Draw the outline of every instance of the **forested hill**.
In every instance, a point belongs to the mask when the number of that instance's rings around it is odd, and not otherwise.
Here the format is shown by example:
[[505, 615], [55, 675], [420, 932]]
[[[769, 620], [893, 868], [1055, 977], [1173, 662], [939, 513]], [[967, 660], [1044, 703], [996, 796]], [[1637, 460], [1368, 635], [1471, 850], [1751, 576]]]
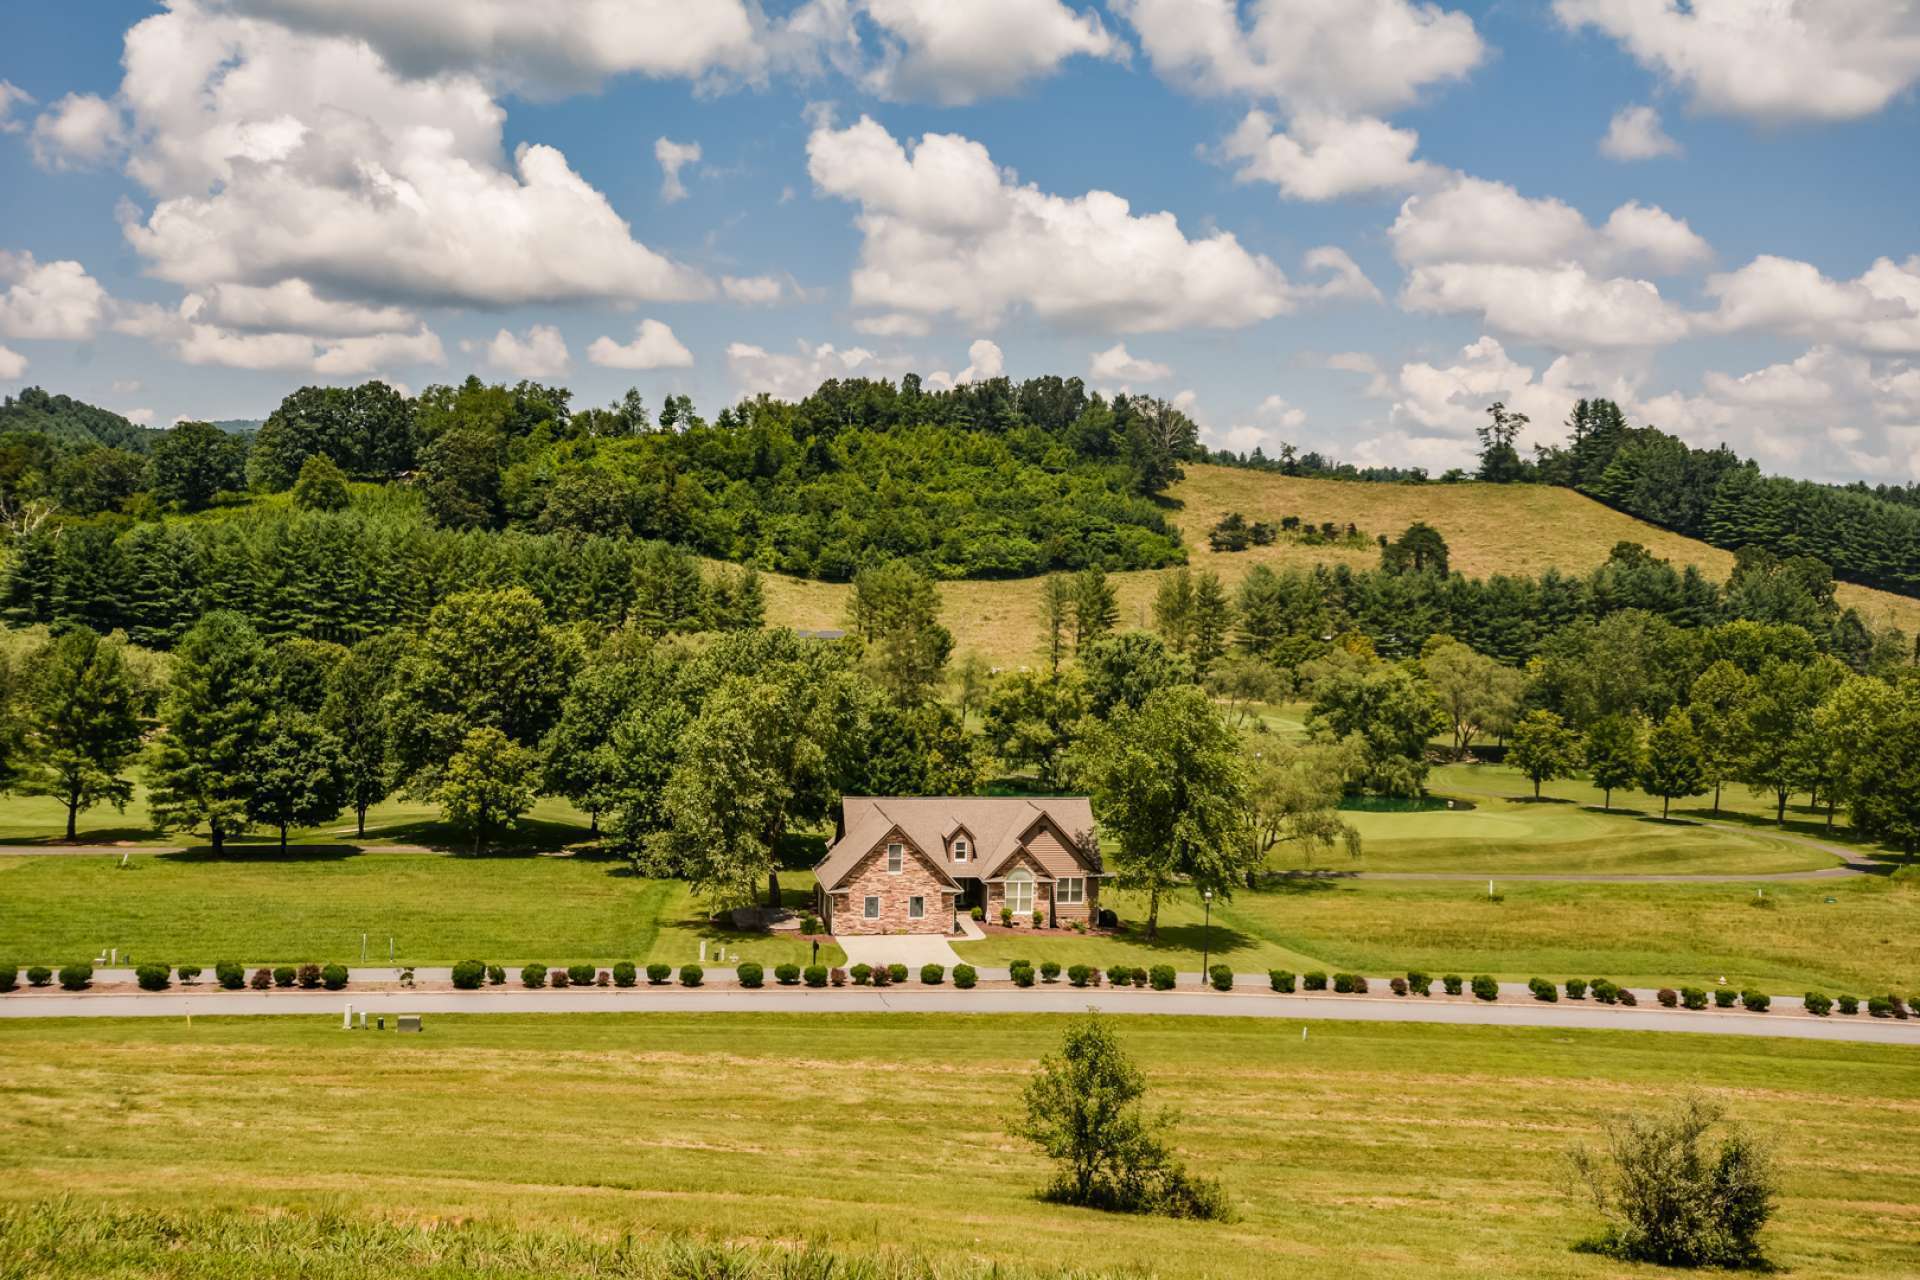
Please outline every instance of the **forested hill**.
[[140, 453], [147, 451], [153, 438], [160, 433], [138, 426], [119, 414], [61, 395], [50, 395], [39, 387], [27, 387], [16, 397], [9, 396], [0, 402], [0, 434], [38, 434], [61, 444], [81, 447], [104, 446]]

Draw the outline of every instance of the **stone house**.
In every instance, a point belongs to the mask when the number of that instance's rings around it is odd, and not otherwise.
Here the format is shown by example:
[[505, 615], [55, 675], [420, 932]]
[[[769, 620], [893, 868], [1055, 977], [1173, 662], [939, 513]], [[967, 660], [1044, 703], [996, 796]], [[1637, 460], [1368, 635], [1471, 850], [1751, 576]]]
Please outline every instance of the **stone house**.
[[1038, 911], [1044, 928], [1097, 920], [1100, 879], [1105, 878], [1087, 797], [847, 797], [843, 798], [839, 837], [817, 867], [816, 909], [829, 932], [837, 934], [952, 933], [959, 914], [980, 906], [988, 919], [999, 920], [1003, 906], [1012, 909], [1016, 925], [1029, 927]]

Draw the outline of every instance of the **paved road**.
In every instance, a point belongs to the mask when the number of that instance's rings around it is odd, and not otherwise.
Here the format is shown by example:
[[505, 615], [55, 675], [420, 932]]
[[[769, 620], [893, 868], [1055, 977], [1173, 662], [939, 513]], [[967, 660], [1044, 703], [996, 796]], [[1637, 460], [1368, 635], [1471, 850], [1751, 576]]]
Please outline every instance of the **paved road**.
[[1468, 1003], [1388, 997], [1288, 996], [1243, 989], [1231, 993], [1080, 990], [1062, 987], [960, 991], [949, 988], [745, 990], [723, 987], [693, 990], [671, 987], [603, 990], [529, 991], [507, 988], [469, 992], [246, 992], [38, 994], [0, 996], [0, 1019], [42, 1017], [158, 1017], [309, 1014], [338, 1017], [348, 1005], [376, 1016], [404, 1013], [765, 1012], [854, 1013], [861, 1012], [1070, 1013], [1092, 1008], [1118, 1014], [1250, 1017], [1574, 1029], [1668, 1031], [1920, 1046], [1920, 1023], [1717, 1011], [1698, 1013], [1651, 1008], [1630, 1009], [1526, 1003]]

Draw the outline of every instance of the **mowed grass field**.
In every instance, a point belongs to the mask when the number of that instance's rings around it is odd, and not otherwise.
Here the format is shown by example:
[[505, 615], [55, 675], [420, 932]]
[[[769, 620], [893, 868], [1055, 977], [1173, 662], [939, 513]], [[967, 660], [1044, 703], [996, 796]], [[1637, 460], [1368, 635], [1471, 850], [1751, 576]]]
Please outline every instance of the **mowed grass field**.
[[[1920, 1219], [1920, 1063], [1910, 1050], [1698, 1035], [1315, 1023], [1254, 1020], [1123, 1018], [1119, 1034], [1146, 1071], [1154, 1098], [1185, 1113], [1177, 1141], [1195, 1170], [1224, 1179], [1239, 1219], [1223, 1225], [1106, 1215], [1038, 1202], [1047, 1164], [1005, 1131], [1024, 1081], [1064, 1028], [1060, 1016], [802, 1015], [439, 1016], [420, 1037], [344, 1033], [325, 1018], [0, 1022], [0, 1199], [205, 1215], [288, 1211], [450, 1225], [473, 1221], [596, 1237], [687, 1235], [707, 1240], [819, 1244], [851, 1255], [908, 1250], [951, 1265], [984, 1262], [1140, 1276], [1587, 1277], [1667, 1274], [1574, 1250], [1596, 1227], [1589, 1208], [1559, 1190], [1568, 1146], [1598, 1140], [1605, 1119], [1702, 1089], [1775, 1144], [1785, 1191], [1767, 1243], [1775, 1262], [1801, 1280], [1912, 1274]], [[149, 1275], [263, 1274], [193, 1270], [191, 1251], [160, 1251]], [[91, 1277], [84, 1257], [31, 1274]]]
[[[696, 962], [705, 940], [710, 964], [717, 948], [766, 964], [807, 961], [809, 943], [712, 926], [683, 881], [634, 878], [623, 859], [580, 856], [460, 857], [418, 853], [324, 851], [235, 853], [216, 859], [205, 853], [137, 853], [124, 870], [114, 856], [0, 856], [0, 958], [24, 964], [90, 959], [111, 946], [142, 961], [210, 964], [227, 958], [245, 963], [360, 962], [364, 934], [367, 963], [386, 964], [391, 938], [400, 964], [443, 965], [470, 958], [517, 966], [530, 963]], [[813, 880], [809, 872], [783, 872], [783, 896], [796, 908], [810, 901]], [[839, 963], [839, 947], [826, 946], [822, 962]]]
[[[1196, 464], [1170, 492], [1170, 516], [1183, 535], [1192, 568], [1216, 570], [1230, 588], [1255, 564], [1305, 567], [1320, 564], [1372, 567], [1379, 561], [1374, 547], [1307, 546], [1287, 541], [1238, 553], [1215, 553], [1207, 546], [1206, 533], [1230, 510], [1260, 521], [1297, 515], [1310, 522], [1354, 523], [1363, 534], [1397, 536], [1416, 520], [1436, 526], [1449, 544], [1452, 567], [1471, 576], [1539, 573], [1550, 567], [1580, 574], [1602, 563], [1617, 541], [1635, 541], [1678, 566], [1694, 564], [1716, 581], [1724, 580], [1734, 564], [1730, 553], [1647, 524], [1566, 489], [1545, 486], [1479, 484], [1407, 486], [1287, 476]], [[957, 652], [974, 652], [1003, 667], [1031, 665], [1040, 659], [1040, 580], [943, 582], [944, 622], [955, 634]], [[811, 629], [843, 627], [849, 587], [765, 575], [768, 623]], [[1898, 624], [1910, 635], [1920, 631], [1920, 600], [1842, 583], [1837, 597], [1876, 625]], [[1115, 574], [1122, 630], [1151, 626], [1151, 602], [1164, 570]]]

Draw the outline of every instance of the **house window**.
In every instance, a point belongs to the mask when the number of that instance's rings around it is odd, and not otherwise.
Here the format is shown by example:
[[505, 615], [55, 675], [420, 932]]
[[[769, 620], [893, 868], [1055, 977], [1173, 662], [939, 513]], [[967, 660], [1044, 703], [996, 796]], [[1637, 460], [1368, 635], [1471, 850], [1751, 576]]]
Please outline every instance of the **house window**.
[[1006, 878], [1005, 895], [1006, 904], [1016, 916], [1028, 915], [1033, 911], [1035, 899], [1035, 885], [1032, 874], [1026, 868], [1017, 868]]
[[864, 917], [870, 919], [877, 919], [880, 914], [880, 898], [876, 896], [866, 896], [864, 900]]
[[903, 869], [903, 845], [898, 842], [887, 845], [887, 869], [890, 874], [900, 874]]
[[920, 919], [925, 917], [925, 898], [920, 896], [912, 896], [909, 901], [909, 916], [913, 919]]
[[1070, 877], [1059, 880], [1056, 891], [1056, 901], [1061, 904], [1077, 904], [1085, 902], [1085, 880], [1081, 877]]
[[969, 858], [969, 842], [963, 837], [955, 839], [953, 846], [953, 858], [955, 862], [966, 862]]

